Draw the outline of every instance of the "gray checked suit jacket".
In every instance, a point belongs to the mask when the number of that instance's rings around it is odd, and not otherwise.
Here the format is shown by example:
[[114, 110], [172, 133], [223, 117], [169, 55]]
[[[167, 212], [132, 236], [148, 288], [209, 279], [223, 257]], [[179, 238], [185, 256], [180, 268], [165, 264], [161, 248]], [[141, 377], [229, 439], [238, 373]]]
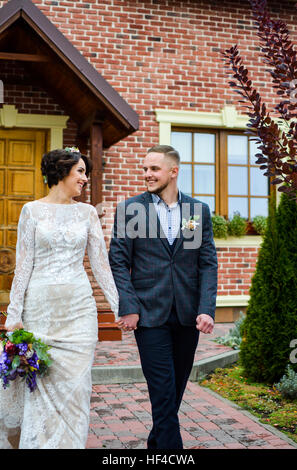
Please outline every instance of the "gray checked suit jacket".
[[181, 323], [186, 326], [195, 326], [197, 315], [204, 313], [214, 318], [216, 305], [217, 281], [217, 257], [213, 238], [211, 218], [208, 205], [181, 193], [181, 221], [187, 214], [186, 221], [195, 214], [199, 215], [199, 226], [193, 231], [180, 229], [174, 249], [172, 251], [164, 234], [152, 200], [152, 196], [149, 192], [130, 198], [117, 206], [112, 237], [110, 245], [109, 258], [111, 267], [120, 298], [119, 315], [134, 314], [140, 314], [139, 326], [152, 327], [159, 326], [166, 322], [169, 316], [174, 299], [178, 317]]

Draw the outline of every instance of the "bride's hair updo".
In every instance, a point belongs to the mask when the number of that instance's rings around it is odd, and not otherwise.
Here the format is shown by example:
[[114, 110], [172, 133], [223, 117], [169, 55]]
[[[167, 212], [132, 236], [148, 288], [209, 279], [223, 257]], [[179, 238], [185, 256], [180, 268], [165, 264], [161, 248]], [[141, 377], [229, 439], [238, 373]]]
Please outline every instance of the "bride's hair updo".
[[72, 167], [79, 162], [82, 158], [86, 166], [86, 176], [88, 176], [92, 169], [92, 163], [90, 159], [78, 151], [74, 151], [59, 149], [53, 150], [43, 155], [41, 165], [41, 170], [42, 174], [46, 179], [46, 181], [50, 189], [53, 185], [57, 185], [59, 181], [63, 180], [70, 172]]

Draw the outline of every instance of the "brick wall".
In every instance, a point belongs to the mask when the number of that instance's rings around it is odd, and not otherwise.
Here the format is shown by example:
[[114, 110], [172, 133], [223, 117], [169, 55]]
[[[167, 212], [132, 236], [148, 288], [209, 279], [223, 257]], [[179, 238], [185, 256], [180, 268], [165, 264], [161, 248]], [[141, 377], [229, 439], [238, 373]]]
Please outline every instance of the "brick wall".
[[[259, 47], [248, 2], [236, 0], [126, 0], [83, 0], [79, 1], [63, 0], [33, 0], [39, 9], [45, 14], [135, 110], [140, 116], [140, 129], [136, 132], [104, 152], [105, 164], [103, 182], [103, 200], [107, 213], [102, 221], [107, 241], [111, 230], [115, 205], [119, 199], [132, 196], [145, 190], [140, 163], [149, 147], [157, 143], [159, 130], [154, 111], [158, 108], [219, 112], [226, 104], [235, 105], [239, 112], [244, 112], [237, 103], [237, 95], [230, 90], [219, 51], [237, 44], [252, 75], [253, 83], [261, 91], [264, 101], [271, 106], [276, 102], [270, 78], [258, 55]], [[247, 293], [250, 276], [255, 265], [254, 249], [219, 249], [221, 294]], [[30, 85], [28, 81], [4, 91], [7, 104], [16, 103], [22, 112], [65, 114], [41, 86]], [[297, 40], [296, 11], [293, 4], [287, 1], [269, 0], [272, 17], [284, 19], [290, 27], [292, 40]], [[76, 127], [70, 120], [64, 135], [64, 144], [69, 146], [74, 138]], [[7, 71], [7, 65], [1, 61], [1, 74]], [[4, 5], [5, 1], [0, 1], [0, 6]]]
[[258, 248], [254, 247], [240, 247], [218, 247], [217, 250], [219, 269], [218, 270], [218, 295], [249, 295], [249, 290], [251, 278], [254, 272], [256, 264], [258, 252]]
[[[1, 79], [4, 84], [4, 104], [14, 104], [20, 113], [53, 114], [60, 115], [65, 114], [58, 104], [48, 94], [46, 90], [43, 90], [41, 86], [37, 83], [36, 78], [33, 77], [26, 71], [21, 62], [17, 62], [9, 60], [5, 61], [1, 60], [0, 66], [1, 74]], [[15, 83], [12, 86], [11, 82]]]

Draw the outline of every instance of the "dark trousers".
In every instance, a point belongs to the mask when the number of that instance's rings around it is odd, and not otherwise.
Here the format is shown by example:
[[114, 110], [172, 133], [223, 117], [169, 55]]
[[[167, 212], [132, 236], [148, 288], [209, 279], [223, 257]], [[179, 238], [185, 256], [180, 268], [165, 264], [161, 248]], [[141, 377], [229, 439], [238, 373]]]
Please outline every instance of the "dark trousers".
[[139, 327], [135, 332], [136, 341], [138, 346], [141, 361], [142, 369], [148, 385], [149, 396], [151, 401], [153, 426], [148, 438], [147, 449], [182, 449], [183, 445], [179, 427], [178, 412], [183, 395], [193, 364], [195, 352], [198, 343], [199, 333], [195, 326], [191, 327], [182, 326], [179, 321], [174, 306], [167, 322], [160, 327]]

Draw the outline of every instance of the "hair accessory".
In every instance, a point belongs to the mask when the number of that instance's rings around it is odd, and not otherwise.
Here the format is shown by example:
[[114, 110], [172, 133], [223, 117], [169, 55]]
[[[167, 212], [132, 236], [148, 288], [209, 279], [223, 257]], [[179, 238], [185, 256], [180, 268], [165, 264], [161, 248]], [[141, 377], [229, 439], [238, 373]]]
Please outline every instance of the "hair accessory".
[[66, 146], [65, 151], [73, 153], [80, 153], [80, 151], [78, 147], [71, 146], [73, 147], [67, 147]]
[[43, 176], [44, 184], [47, 184], [48, 180], [47, 181], [47, 176], [45, 175]]

